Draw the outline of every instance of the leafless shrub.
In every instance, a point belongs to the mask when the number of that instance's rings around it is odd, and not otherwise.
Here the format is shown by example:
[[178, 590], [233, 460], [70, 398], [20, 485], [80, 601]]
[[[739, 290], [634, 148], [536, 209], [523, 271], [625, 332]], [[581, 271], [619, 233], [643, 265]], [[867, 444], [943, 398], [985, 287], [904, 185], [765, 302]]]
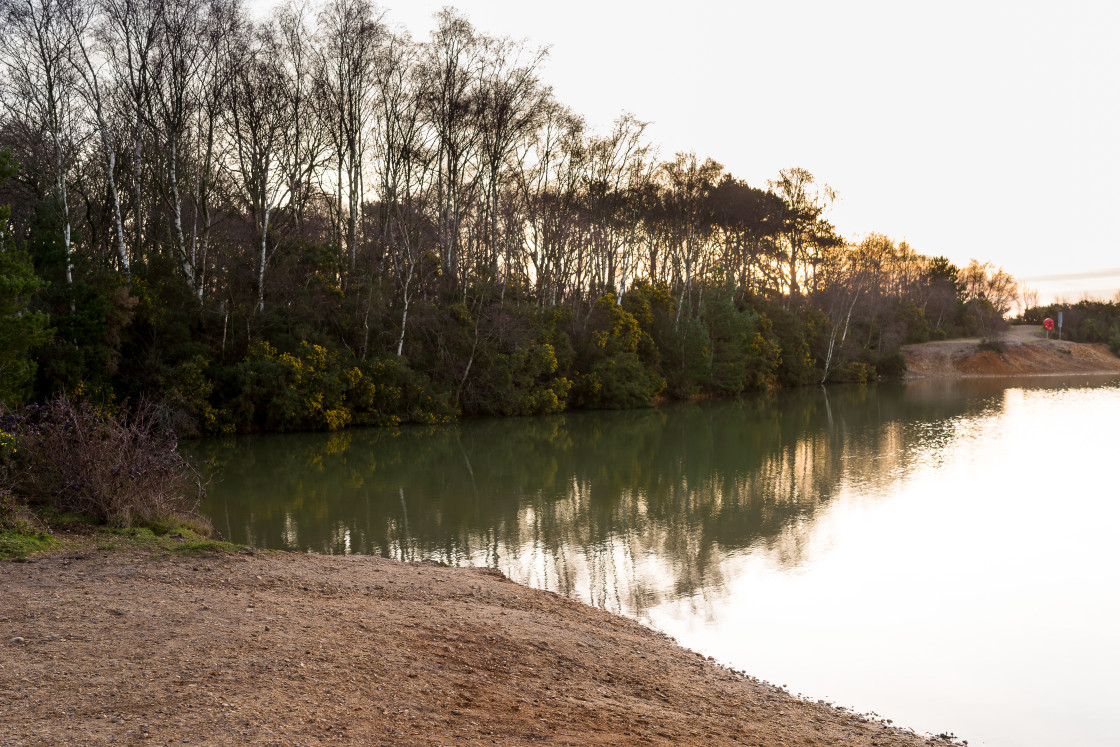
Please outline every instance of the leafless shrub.
[[33, 405], [0, 418], [0, 429], [16, 436], [17, 449], [10, 459], [10, 481], [14, 494], [28, 503], [92, 516], [112, 526], [160, 526], [185, 522], [209, 532], [209, 524], [197, 511], [205, 492], [199, 473], [178, 453], [175, 432], [161, 423], [155, 408], [146, 402], [120, 415], [105, 414], [88, 403], [75, 404], [61, 398], [44, 405]]

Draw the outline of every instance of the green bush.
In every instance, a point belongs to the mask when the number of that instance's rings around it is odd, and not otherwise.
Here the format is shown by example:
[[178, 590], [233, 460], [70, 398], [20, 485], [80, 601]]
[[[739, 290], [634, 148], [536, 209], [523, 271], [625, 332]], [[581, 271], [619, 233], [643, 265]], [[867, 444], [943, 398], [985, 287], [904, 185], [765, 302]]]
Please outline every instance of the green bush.
[[162, 398], [162, 403], [169, 411], [177, 432], [191, 437], [206, 434], [230, 434], [236, 430], [236, 425], [227, 412], [214, 408], [211, 401], [215, 383], [206, 375], [211, 362], [202, 355], [197, 355], [167, 370], [156, 378]]
[[342, 403], [347, 381], [340, 356], [319, 345], [302, 342], [295, 353], [280, 353], [265, 340], [252, 343], [238, 370], [239, 394], [233, 407], [239, 422], [252, 422], [265, 431], [334, 430], [350, 425], [352, 414]]
[[876, 372], [875, 368], [868, 364], [861, 361], [851, 361], [836, 369], [830, 377], [833, 382], [840, 383], [864, 383], [875, 380]]
[[663, 323], [665, 328], [657, 331], [660, 369], [665, 378], [667, 394], [676, 398], [688, 398], [709, 387], [711, 382], [712, 354], [712, 342], [702, 320], [689, 316], [683, 316], [677, 324], [667, 320]]
[[564, 409], [572, 383], [561, 373], [555, 349], [542, 333], [534, 339], [530, 337], [531, 329], [508, 330], [504, 338], [482, 340], [477, 346], [470, 374], [461, 386], [461, 404], [465, 412], [473, 414], [512, 416], [556, 413]]
[[615, 409], [648, 406], [665, 385], [665, 381], [656, 370], [657, 349], [649, 335], [641, 327], [636, 318], [617, 303], [614, 294], [606, 294], [597, 301], [590, 317], [586, 337], [578, 344], [576, 365], [577, 370], [572, 389], [572, 400], [576, 406], [594, 409]]
[[780, 352], [779, 362], [775, 372], [778, 383], [787, 386], [804, 386], [820, 380], [821, 374], [817, 361], [823, 360], [822, 352], [827, 346], [828, 320], [818, 312], [787, 309], [776, 303], [766, 303], [758, 312], [770, 320], [774, 343]]
[[730, 296], [719, 296], [703, 305], [701, 316], [708, 330], [711, 348], [710, 358], [711, 362], [709, 388], [713, 392], [732, 395], [766, 388], [773, 379], [778, 367], [780, 352], [776, 343], [771, 339], [772, 327], [769, 320], [750, 309], [738, 309]]
[[580, 406], [591, 409], [626, 409], [649, 406], [664, 385], [664, 380], [642, 363], [635, 353], [623, 352], [595, 362], [590, 371], [580, 377], [578, 394]]
[[904, 300], [899, 303], [898, 314], [901, 322], [905, 325], [904, 344], [924, 343], [930, 340], [932, 334], [929, 322], [920, 307], [912, 301]]
[[1092, 318], [1087, 318], [1075, 329], [1076, 341], [1088, 343], [1101, 343], [1106, 341], [1107, 336], [1105, 327]]
[[407, 422], [429, 424], [453, 422], [459, 414], [447, 393], [439, 391], [428, 377], [410, 368], [405, 360], [399, 357], [386, 357], [358, 363], [346, 372], [346, 401], [352, 409], [354, 424], [386, 426]]
[[884, 379], [900, 379], [906, 374], [907, 368], [907, 364], [905, 356], [901, 351], [896, 351], [882, 357], [876, 362], [875, 367], [879, 378]]

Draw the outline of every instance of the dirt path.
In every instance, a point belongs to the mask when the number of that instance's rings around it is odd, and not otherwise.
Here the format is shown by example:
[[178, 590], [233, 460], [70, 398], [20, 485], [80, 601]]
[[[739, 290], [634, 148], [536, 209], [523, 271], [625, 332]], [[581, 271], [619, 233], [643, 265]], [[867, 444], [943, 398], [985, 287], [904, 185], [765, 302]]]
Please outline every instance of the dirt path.
[[1120, 373], [1120, 358], [1112, 354], [1107, 346], [1099, 344], [1083, 344], [1057, 340], [1055, 331], [1048, 340], [1043, 330], [1036, 325], [1016, 325], [1001, 336], [1002, 352], [980, 349], [980, 339], [953, 340], [904, 346], [902, 349], [908, 364], [907, 378], [1044, 375], [1095, 373]]
[[166, 557], [134, 551], [89, 552], [0, 565], [0, 745], [183, 743], [214, 745], [433, 745], [440, 744], [669, 745], [698, 744], [799, 745], [911, 745], [939, 743], [824, 704], [801, 701], [779, 689], [724, 668], [631, 621], [552, 594], [521, 587], [489, 571], [406, 565], [378, 558], [303, 555], [284, 553]]

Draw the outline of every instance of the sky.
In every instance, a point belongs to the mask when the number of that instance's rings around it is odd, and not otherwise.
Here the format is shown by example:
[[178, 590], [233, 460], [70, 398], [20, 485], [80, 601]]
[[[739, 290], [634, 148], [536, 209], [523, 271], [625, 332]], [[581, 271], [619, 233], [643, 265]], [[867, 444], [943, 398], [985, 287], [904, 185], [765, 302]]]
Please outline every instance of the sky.
[[547, 3], [516, 0], [381, 0], [389, 23], [406, 27], [417, 41], [429, 38], [435, 12], [448, 3], [461, 10], [480, 31], [551, 48], [541, 76], [561, 100], [601, 131], [625, 110], [650, 124], [648, 132], [665, 159], [685, 150], [717, 160], [736, 176], [762, 188], [785, 167], [803, 166], [840, 195], [828, 216], [842, 235], [853, 240], [874, 231], [907, 242], [924, 255], [944, 255], [960, 266], [975, 257], [1007, 270], [1023, 284], [1038, 289], [1043, 303], [1058, 295], [1076, 301], [1085, 294], [1110, 300], [1120, 289], [1120, 244], [1116, 218], [1120, 199], [1120, 4], [1113, 0], [980, 0], [931, 3], [860, 0], [786, 0], [779, 2], [581, 0]]

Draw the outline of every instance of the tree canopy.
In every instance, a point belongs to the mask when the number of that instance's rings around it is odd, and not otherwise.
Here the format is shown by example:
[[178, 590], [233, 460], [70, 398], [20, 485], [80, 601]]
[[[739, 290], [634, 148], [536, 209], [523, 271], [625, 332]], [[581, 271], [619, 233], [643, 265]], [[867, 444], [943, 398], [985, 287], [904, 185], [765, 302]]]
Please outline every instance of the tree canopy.
[[547, 50], [487, 34], [454, 9], [443, 9], [429, 38], [415, 41], [368, 0], [327, 0], [316, 7], [293, 0], [257, 21], [235, 0], [0, 0], [0, 139], [5, 167], [20, 166], [0, 189], [0, 203], [12, 206], [1, 226], [3, 317], [21, 328], [5, 349], [24, 362], [8, 402], [65, 392], [116, 401], [154, 391], [194, 430], [283, 429], [454, 417], [458, 413], [513, 413], [646, 404], [662, 393], [679, 396], [829, 380], [861, 380], [897, 372], [897, 345], [934, 334], [954, 334], [1006, 312], [1015, 287], [1009, 276], [977, 261], [961, 273], [884, 236], [846, 243], [828, 219], [835, 193], [803, 168], [784, 169], [767, 185], [748, 185], [714, 160], [689, 152], [662, 159], [639, 117], [625, 113], [600, 133], [557, 99], [544, 78]]

